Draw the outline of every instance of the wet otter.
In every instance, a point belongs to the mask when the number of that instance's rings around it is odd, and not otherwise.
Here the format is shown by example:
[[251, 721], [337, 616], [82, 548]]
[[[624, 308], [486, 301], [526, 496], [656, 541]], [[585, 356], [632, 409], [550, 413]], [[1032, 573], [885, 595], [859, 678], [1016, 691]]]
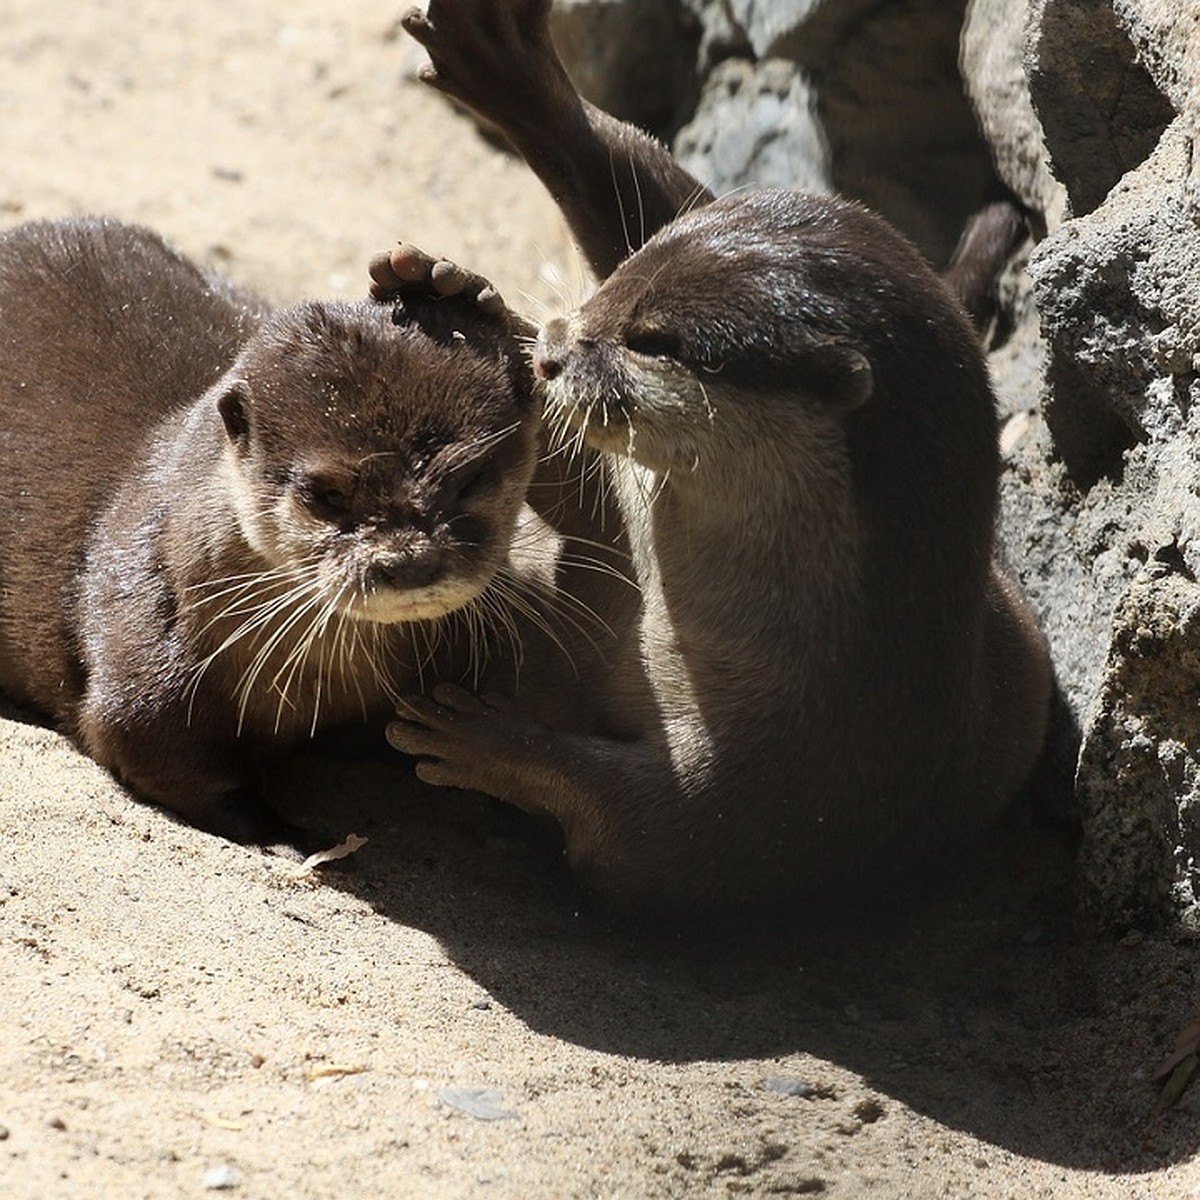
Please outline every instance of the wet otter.
[[425, 78], [501, 127], [558, 199], [603, 284], [578, 311], [543, 328], [533, 358], [550, 416], [603, 458], [622, 508], [643, 599], [638, 629], [601, 680], [607, 704], [593, 729], [552, 734], [505, 701], [444, 686], [409, 705], [388, 733], [394, 745], [423, 757], [422, 779], [484, 791], [561, 823], [571, 863], [603, 895], [622, 905], [707, 906], [837, 895], [963, 845], [987, 828], [1029, 772], [1042, 744], [1050, 683], [1044, 645], [1021, 599], [991, 561], [999, 466], [993, 398], [979, 344], [959, 304], [903, 238], [856, 204], [773, 191], [714, 200], [651, 141], [581, 102], [548, 40], [548, 0], [431, 0], [428, 17], [410, 11], [404, 25], [431, 53]]
[[425, 669], [456, 671], [469, 638], [442, 638], [440, 619], [453, 612], [479, 612], [496, 577], [511, 572], [510, 548], [537, 453], [538, 422], [519, 355], [502, 322], [482, 319], [471, 304], [413, 296], [408, 304], [310, 302], [278, 311], [202, 272], [146, 229], [96, 219], [24, 225], [0, 236], [0, 689], [61, 721], [88, 753], [142, 796], [205, 828], [242, 841], [275, 841], [286, 831], [256, 793], [258, 762], [331, 724], [384, 718]]

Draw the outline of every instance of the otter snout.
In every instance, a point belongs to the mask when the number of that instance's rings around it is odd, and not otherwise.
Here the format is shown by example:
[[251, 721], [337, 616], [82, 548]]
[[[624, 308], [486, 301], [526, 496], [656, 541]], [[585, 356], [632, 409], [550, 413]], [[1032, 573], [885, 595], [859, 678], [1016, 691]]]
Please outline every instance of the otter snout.
[[565, 318], [554, 318], [540, 330], [532, 358], [532, 364], [535, 377], [543, 381], [551, 380], [561, 373], [565, 352], [568, 327]]
[[427, 587], [438, 580], [445, 571], [445, 557], [441, 549], [432, 545], [426, 545], [398, 554], [381, 554], [374, 557], [367, 572], [367, 583], [375, 590], [386, 588], [405, 590]]

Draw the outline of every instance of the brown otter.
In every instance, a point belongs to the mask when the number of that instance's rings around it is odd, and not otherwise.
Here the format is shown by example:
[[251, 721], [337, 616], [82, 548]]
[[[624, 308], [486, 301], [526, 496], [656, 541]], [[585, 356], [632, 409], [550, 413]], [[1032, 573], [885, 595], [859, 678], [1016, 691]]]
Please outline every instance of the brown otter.
[[147, 230], [92, 218], [26, 225], [0, 235], [0, 689], [61, 721], [89, 754], [144, 797], [205, 828], [242, 841], [275, 841], [282, 827], [256, 793], [257, 762], [332, 724], [384, 718], [425, 669], [456, 671], [468, 638], [443, 638], [440, 619], [450, 612], [478, 613], [494, 600], [496, 578], [510, 572], [510, 547], [535, 459], [539, 426], [520, 352], [502, 322], [481, 318], [473, 303], [416, 297], [402, 304], [310, 302], [278, 311], [204, 273]]
[[423, 757], [422, 779], [481, 790], [562, 824], [569, 860], [598, 891], [621, 904], [718, 905], [833, 894], [890, 876], [924, 857], [951, 853], [987, 828], [1026, 777], [1042, 745], [1050, 683], [1045, 647], [1023, 602], [992, 561], [999, 463], [993, 398], [980, 346], [961, 307], [903, 237], [856, 204], [777, 191], [714, 200], [655, 143], [584, 104], [571, 87], [548, 38], [548, 0], [432, 0], [427, 17], [413, 10], [403, 21], [432, 57], [424, 78], [500, 126], [555, 195], [603, 284], [578, 311], [543, 328], [533, 358], [551, 417], [602, 456], [622, 508], [643, 599], [638, 629], [600, 681], [607, 702], [593, 729], [554, 734], [494, 695], [480, 699], [449, 685], [416, 699], [388, 731], [393, 745]]

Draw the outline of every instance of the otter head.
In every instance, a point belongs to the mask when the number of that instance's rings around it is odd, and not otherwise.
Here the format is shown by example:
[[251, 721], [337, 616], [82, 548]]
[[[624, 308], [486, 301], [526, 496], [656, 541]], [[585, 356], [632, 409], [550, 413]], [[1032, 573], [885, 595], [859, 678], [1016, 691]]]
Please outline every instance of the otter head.
[[432, 332], [415, 324], [395, 325], [390, 305], [311, 303], [275, 314], [249, 342], [215, 392], [226, 441], [224, 462], [243, 539], [283, 589], [310, 601], [316, 618], [345, 617], [379, 623], [435, 619], [468, 603], [482, 592], [505, 562], [536, 456], [537, 420], [511, 348], [464, 306], [460, 319]]
[[762, 455], [764, 442], [799, 422], [811, 429], [829, 428], [868, 399], [874, 388], [873, 369], [853, 322], [844, 321], [830, 289], [845, 286], [836, 276], [855, 278], [847, 263], [828, 260], [849, 257], [846, 247], [822, 228], [817, 202], [794, 193], [767, 192], [721, 200], [677, 219], [621, 264], [580, 309], [543, 327], [533, 357], [535, 375], [544, 383], [549, 421], [570, 426], [598, 450], [627, 454], [653, 470], [702, 470], [707, 462], [729, 462], [731, 445]]

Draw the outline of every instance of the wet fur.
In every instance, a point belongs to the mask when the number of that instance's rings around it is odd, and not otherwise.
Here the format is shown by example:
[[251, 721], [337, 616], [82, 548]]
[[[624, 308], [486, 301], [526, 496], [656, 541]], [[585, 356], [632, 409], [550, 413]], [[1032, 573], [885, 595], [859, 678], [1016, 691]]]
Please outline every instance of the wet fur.
[[546, 4], [531, 0], [432, 0], [427, 18], [410, 14], [406, 25], [431, 51], [431, 82], [498, 122], [556, 196], [603, 282], [586, 304], [543, 328], [532, 362], [545, 387], [548, 417], [588, 455], [599, 452], [623, 515], [642, 596], [640, 616], [599, 685], [607, 702], [594, 728], [553, 736], [508, 702], [443, 688], [391, 731], [394, 744], [426, 758], [419, 773], [437, 783], [477, 788], [561, 823], [571, 863], [596, 890], [620, 905], [683, 908], [835, 897], [966, 847], [992, 823], [1029, 772], [1042, 744], [1050, 680], [1044, 645], [1021, 598], [992, 562], [999, 465], [994, 404], [979, 343], [960, 305], [904, 239], [858, 205], [772, 191], [714, 200], [650, 141], [580, 102], [548, 43]]
[[206, 828], [242, 840], [275, 840], [283, 829], [255, 794], [260, 764], [328, 725], [384, 719], [436, 658], [439, 671], [461, 669], [466, 637], [451, 646], [435, 618], [465, 603], [510, 563], [509, 545], [536, 454], [537, 425], [513, 344], [463, 306], [430, 303], [398, 327], [390, 304], [308, 303], [278, 312], [202, 272], [147, 231], [107, 220], [30, 224], [0, 236], [0, 456], [0, 688], [60, 721], [90, 754], [143, 796]]

